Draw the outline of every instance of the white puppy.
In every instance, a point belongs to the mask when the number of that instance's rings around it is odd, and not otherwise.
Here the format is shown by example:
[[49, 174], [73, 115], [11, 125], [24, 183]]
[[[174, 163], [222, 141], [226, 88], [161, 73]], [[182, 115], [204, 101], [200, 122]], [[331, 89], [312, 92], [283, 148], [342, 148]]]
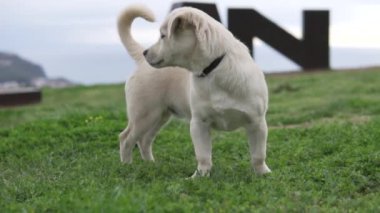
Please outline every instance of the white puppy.
[[[265, 162], [266, 154], [267, 127], [265, 117], [268, 104], [268, 94], [266, 82], [263, 74], [253, 61], [246, 47], [234, 37], [225, 27], [203, 12], [193, 8], [183, 7], [171, 12], [161, 27], [161, 38], [156, 44], [143, 52], [149, 64], [157, 68], [175, 66], [187, 69], [189, 74], [184, 74], [185, 70], [178, 68], [169, 68], [153, 70], [148, 65], [141, 61], [140, 55], [142, 51], [131, 38], [129, 34], [128, 17], [132, 12], [124, 13], [119, 20], [119, 30], [123, 43], [139, 65], [140, 70], [127, 84], [127, 97], [129, 121], [129, 126], [121, 134], [120, 148], [122, 161], [130, 163], [132, 146], [139, 141], [141, 152], [143, 153], [145, 144], [151, 144], [152, 135], [148, 137], [148, 142], [144, 142], [145, 134], [154, 135], [161, 126], [167, 119], [162, 112], [174, 112], [190, 119], [190, 129], [198, 166], [193, 177], [209, 175], [212, 165], [212, 145], [210, 135], [211, 128], [222, 130], [234, 130], [242, 126], [246, 129], [249, 141], [252, 164], [258, 175], [270, 172]], [[133, 10], [147, 19], [152, 20], [151, 13], [141, 7], [137, 10]], [[146, 108], [142, 118], [136, 120], [135, 116]], [[142, 75], [141, 80], [137, 80], [138, 73]], [[154, 90], [150, 89], [154, 84]], [[148, 134], [151, 130], [154, 134]], [[190, 108], [191, 114], [187, 113]], [[148, 70], [146, 74], [142, 72]]]

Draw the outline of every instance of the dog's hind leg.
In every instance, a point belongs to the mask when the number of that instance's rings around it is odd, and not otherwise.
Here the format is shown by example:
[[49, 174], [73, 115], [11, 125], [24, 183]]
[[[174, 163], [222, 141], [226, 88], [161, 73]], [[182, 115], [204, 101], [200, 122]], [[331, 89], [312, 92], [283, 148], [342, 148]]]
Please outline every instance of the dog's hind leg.
[[136, 144], [142, 137], [147, 130], [143, 130], [138, 128], [138, 126], [134, 125], [128, 125], [128, 127], [119, 135], [120, 143], [120, 156], [121, 162], [126, 163], [132, 163], [132, 153], [133, 149]]
[[144, 160], [150, 161], [154, 161], [154, 157], [152, 151], [152, 145], [154, 141], [154, 139], [156, 135], [163, 125], [169, 120], [170, 116], [171, 115], [162, 115], [161, 119], [158, 119], [157, 123], [151, 127], [151, 128], [143, 137], [138, 143], [138, 144], [143, 161]]
[[136, 114], [132, 117], [130, 117], [128, 127], [120, 135], [120, 158], [123, 163], [132, 163], [132, 151], [134, 147], [138, 141], [143, 140], [143, 137], [154, 127], [156, 123], [160, 121], [162, 116], [162, 110], [158, 109], [147, 112], [141, 112], [136, 115]]
[[125, 162], [127, 161], [126, 144], [128, 137], [130, 134], [131, 128], [129, 125], [119, 134], [120, 150], [120, 156], [121, 162]]
[[249, 140], [249, 147], [251, 155], [252, 165], [256, 173], [261, 175], [267, 173], [271, 172], [271, 171], [266, 164], [265, 160], [266, 158], [266, 154], [267, 132], [267, 124], [265, 118], [266, 117], [262, 117], [258, 119], [254, 119], [254, 122], [249, 126], [246, 129]]

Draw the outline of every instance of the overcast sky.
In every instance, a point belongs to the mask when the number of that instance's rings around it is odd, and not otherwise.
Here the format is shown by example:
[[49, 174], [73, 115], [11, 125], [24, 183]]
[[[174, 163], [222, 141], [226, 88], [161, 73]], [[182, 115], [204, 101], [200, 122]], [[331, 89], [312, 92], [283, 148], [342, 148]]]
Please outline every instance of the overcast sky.
[[[55, 77], [62, 76], [79, 82], [90, 83], [122, 82], [133, 71], [134, 65], [122, 46], [117, 35], [116, 26], [116, 20], [121, 10], [133, 3], [143, 3], [152, 9], [156, 16], [157, 22], [152, 24], [139, 20], [133, 25], [133, 36], [146, 47], [152, 44], [159, 36], [158, 27], [167, 14], [173, 1], [135, 0], [30, 0], [0, 0], [0, 51], [12, 52], [42, 65], [49, 76]], [[234, 7], [243, 7], [255, 9], [297, 37], [302, 38], [302, 9], [330, 9], [330, 28], [331, 64], [333, 68], [356, 67], [380, 65], [380, 4], [379, 0], [268, 0], [221, 0], [214, 1], [217, 5], [223, 24], [227, 24], [226, 9]], [[257, 62], [265, 71], [277, 71], [293, 69], [299, 69], [295, 64], [274, 51], [269, 47], [257, 40], [256, 57]]]

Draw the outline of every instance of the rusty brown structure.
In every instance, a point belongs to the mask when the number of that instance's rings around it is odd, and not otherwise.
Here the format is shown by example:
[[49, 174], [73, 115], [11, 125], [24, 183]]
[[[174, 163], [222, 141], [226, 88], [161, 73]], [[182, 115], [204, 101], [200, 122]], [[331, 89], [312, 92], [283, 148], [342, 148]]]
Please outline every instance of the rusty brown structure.
[[40, 90], [30, 89], [18, 89], [20, 90], [5, 91], [1, 91], [0, 89], [0, 107], [11, 107], [24, 105], [33, 104], [41, 102], [42, 98], [42, 94]]

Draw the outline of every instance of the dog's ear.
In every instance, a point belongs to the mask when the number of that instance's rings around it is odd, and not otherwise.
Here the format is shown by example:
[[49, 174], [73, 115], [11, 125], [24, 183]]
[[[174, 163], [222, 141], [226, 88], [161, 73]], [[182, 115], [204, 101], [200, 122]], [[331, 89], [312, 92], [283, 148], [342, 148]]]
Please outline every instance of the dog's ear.
[[189, 14], [185, 13], [181, 13], [183, 14], [179, 14], [168, 21], [167, 30], [168, 28], [168, 37], [170, 37], [173, 35], [174, 35], [187, 27], [191, 25], [191, 19], [188, 18]]
[[183, 22], [184, 22], [182, 17], [180, 16], [178, 16], [172, 20], [172, 22], [168, 24], [168, 30], [169, 34], [168, 37], [170, 37], [180, 30], [182, 27], [183, 29]]

